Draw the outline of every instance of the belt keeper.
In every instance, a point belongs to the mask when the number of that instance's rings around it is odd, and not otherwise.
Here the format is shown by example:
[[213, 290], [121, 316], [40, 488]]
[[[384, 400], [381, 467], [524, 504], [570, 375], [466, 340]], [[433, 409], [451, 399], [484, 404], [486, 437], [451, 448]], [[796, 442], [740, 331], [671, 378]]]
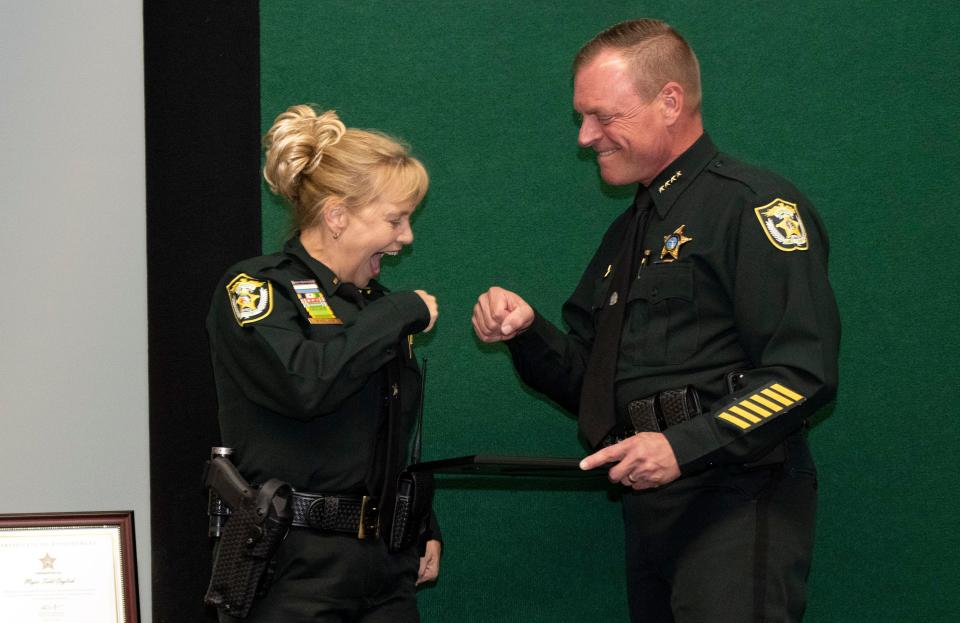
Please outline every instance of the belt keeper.
[[330, 519], [336, 517], [339, 510], [339, 498], [332, 496], [325, 496], [315, 499], [310, 506], [307, 515], [308, 523], [321, 530], [329, 530], [333, 528], [330, 524]]

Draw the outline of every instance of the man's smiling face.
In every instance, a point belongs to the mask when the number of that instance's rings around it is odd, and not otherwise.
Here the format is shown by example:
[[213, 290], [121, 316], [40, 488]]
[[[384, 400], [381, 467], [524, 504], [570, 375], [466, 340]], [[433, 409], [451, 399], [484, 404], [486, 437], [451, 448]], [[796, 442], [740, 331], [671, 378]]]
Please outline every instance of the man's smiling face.
[[612, 185], [625, 185], [639, 182], [647, 186], [671, 161], [671, 139], [662, 110], [659, 94], [648, 102], [637, 91], [629, 64], [618, 51], [604, 50], [577, 71], [574, 82], [574, 108], [582, 117], [578, 140], [580, 146], [592, 148], [596, 152], [601, 175], [606, 182]]

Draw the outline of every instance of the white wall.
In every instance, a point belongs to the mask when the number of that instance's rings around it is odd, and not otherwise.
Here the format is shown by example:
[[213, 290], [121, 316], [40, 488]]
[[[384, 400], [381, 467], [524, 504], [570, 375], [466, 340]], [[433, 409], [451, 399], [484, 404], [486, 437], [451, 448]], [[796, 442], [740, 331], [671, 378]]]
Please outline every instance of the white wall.
[[72, 511], [134, 510], [142, 620], [150, 623], [150, 543], [149, 498], [142, 2], [133, 0], [0, 0], [0, 475], [0, 513]]

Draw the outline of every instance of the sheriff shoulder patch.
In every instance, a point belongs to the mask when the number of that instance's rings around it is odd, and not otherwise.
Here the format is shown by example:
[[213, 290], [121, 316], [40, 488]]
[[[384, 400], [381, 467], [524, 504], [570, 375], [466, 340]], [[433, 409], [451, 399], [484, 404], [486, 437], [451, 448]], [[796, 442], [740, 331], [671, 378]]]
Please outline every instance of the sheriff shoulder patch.
[[314, 280], [298, 280], [291, 282], [298, 298], [308, 315], [309, 324], [342, 324], [341, 320], [337, 318]]
[[778, 198], [765, 205], [755, 208], [755, 213], [769, 241], [778, 249], [784, 251], [802, 251], [808, 249], [808, 239], [806, 230], [798, 212], [796, 204]]
[[227, 284], [226, 288], [235, 318], [241, 326], [256, 322], [265, 318], [272, 312], [273, 305], [272, 292], [272, 285], [269, 281], [254, 279], [245, 273], [241, 273], [235, 277]]
[[791, 410], [805, 401], [805, 397], [779, 383], [771, 382], [746, 397], [738, 399], [717, 410], [715, 417], [721, 424], [742, 432], [747, 432]]

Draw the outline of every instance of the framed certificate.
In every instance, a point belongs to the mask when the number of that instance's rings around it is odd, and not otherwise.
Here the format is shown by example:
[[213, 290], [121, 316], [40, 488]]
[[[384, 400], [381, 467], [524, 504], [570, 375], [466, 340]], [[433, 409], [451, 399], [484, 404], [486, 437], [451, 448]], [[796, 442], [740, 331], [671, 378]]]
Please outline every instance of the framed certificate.
[[138, 597], [132, 511], [119, 512], [0, 515], [0, 620], [21, 623], [77, 623], [95, 621], [105, 623], [138, 623]]

